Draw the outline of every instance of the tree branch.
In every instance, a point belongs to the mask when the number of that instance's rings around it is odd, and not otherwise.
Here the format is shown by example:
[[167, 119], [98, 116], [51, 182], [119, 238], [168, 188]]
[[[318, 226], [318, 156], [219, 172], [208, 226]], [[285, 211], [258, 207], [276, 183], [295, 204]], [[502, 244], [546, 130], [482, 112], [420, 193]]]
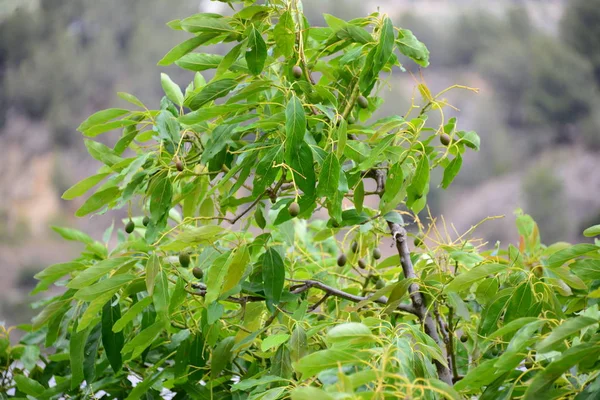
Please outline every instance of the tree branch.
[[[446, 348], [438, 333], [436, 324], [426, 306], [425, 299], [417, 283], [413, 283], [408, 287], [412, 305], [423, 326], [425, 331], [439, 346], [443, 356], [447, 361], [447, 353]], [[396, 246], [399, 256], [405, 279], [417, 279], [410, 256], [407, 239], [407, 233], [405, 229], [398, 224], [388, 221], [388, 225]], [[454, 385], [449, 367], [434, 359], [439, 378], [450, 386]], [[373, 178], [377, 184], [377, 191], [383, 193], [385, 189], [385, 173], [381, 170], [371, 170], [367, 172], [366, 176]]]

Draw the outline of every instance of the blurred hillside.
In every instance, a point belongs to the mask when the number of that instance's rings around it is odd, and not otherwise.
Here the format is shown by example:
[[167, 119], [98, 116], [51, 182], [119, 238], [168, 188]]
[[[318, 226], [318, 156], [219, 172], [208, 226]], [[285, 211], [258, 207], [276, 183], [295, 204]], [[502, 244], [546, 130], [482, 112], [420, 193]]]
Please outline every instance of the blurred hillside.
[[[404, 114], [415, 97], [414, 85], [423, 79], [434, 93], [456, 83], [480, 88], [479, 94], [457, 89], [446, 94], [449, 102], [460, 110], [461, 128], [477, 130], [482, 139], [482, 151], [466, 159], [463, 172], [449, 191], [434, 190], [430, 197], [432, 215], [444, 215], [460, 233], [490, 214], [508, 217], [484, 224], [477, 233], [492, 243], [515, 241], [512, 212], [519, 206], [538, 219], [544, 241], [579, 240], [583, 228], [600, 221], [600, 21], [600, 0], [543, 1], [415, 0], [303, 0], [312, 24], [323, 24], [322, 13], [332, 13], [348, 19], [378, 10], [389, 13], [396, 23], [414, 31], [431, 51], [431, 67], [421, 71], [405, 59], [407, 73], [396, 72], [381, 95], [387, 100], [381, 113]], [[32, 275], [46, 265], [67, 260], [77, 249], [61, 241], [48, 225], [78, 226], [99, 240], [112, 221], [119, 225], [124, 214], [101, 219], [75, 219], [72, 215], [82, 201], [64, 202], [59, 196], [74, 183], [93, 173], [100, 165], [86, 154], [81, 136], [74, 130], [87, 115], [99, 109], [124, 105], [115, 92], [124, 91], [134, 94], [148, 104], [158, 104], [162, 93], [158, 74], [165, 70], [177, 82], [185, 86], [193, 74], [176, 68], [156, 67], [157, 60], [187, 36], [165, 26], [167, 21], [201, 11], [227, 10], [223, 4], [206, 0], [41, 0], [0, 0], [0, 147], [4, 150], [0, 181], [0, 267], [4, 274], [0, 286], [0, 318], [20, 323], [28, 318], [25, 305], [30, 301], [25, 294], [32, 288]], [[103, 140], [114, 142], [115, 135], [105, 134]], [[448, 108], [444, 116], [445, 120], [456, 113]]]

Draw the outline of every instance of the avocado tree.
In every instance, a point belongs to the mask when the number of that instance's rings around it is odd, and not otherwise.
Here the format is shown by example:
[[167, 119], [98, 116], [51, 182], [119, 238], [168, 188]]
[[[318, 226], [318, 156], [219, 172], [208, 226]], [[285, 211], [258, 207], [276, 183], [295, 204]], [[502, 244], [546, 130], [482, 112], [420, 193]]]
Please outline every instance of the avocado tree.
[[[377, 13], [347, 22], [325, 14], [326, 27], [311, 27], [303, 15], [301, 1], [272, 0], [263, 5], [229, 0], [233, 15], [199, 14], [167, 24], [172, 28], [193, 34], [159, 61], [197, 72], [184, 91], [165, 74], [160, 77], [166, 95], [155, 111], [130, 94], [119, 93], [134, 109], [107, 109], [94, 114], [80, 125], [90, 155], [104, 164], [97, 173], [72, 186], [62, 197], [72, 200], [99, 185], [75, 213], [80, 217], [126, 207], [130, 215], [116, 233], [110, 228], [101, 242], [71, 228], [54, 227], [65, 239], [82, 242], [86, 248], [76, 260], [50, 266], [35, 276], [40, 281], [34, 294], [60, 285], [61, 293], [38, 304], [40, 310], [19, 344], [11, 345], [7, 328], [0, 339], [0, 396], [28, 398], [327, 399], [462, 398], [523, 398], [593, 397], [598, 386], [600, 247], [592, 244], [542, 246], [535, 222], [527, 215], [517, 214], [519, 245], [485, 250], [469, 231], [461, 235], [444, 231], [439, 223], [423, 225], [417, 215], [425, 208], [433, 169], [443, 170], [441, 186], [448, 187], [459, 171], [465, 150], [478, 150], [480, 142], [476, 132], [459, 130], [456, 118], [444, 119], [446, 90], [434, 96], [424, 84], [418, 84], [419, 99], [402, 115], [371, 119], [382, 101], [377, 95], [387, 81], [381, 80], [407, 58], [426, 68], [429, 52], [408, 30], [395, 27], [388, 16]], [[92, 139], [116, 128], [123, 134], [111, 148]], [[231, 43], [225, 56], [195, 50], [218, 43]], [[421, 231], [410, 244], [404, 218]], [[439, 114], [441, 123], [427, 125], [429, 113]], [[596, 236], [600, 227], [593, 227], [585, 233]]]

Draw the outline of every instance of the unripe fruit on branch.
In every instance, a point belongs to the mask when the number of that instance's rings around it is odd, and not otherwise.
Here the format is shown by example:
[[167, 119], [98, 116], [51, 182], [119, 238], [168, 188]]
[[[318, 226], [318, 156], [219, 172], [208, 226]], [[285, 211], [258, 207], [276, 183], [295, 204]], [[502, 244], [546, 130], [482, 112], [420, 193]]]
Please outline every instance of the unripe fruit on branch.
[[356, 119], [354, 117], [350, 116], [349, 116], [347, 120], [348, 124], [351, 125], [356, 123]]
[[303, 73], [302, 68], [297, 65], [295, 65], [292, 69], [292, 73], [294, 77], [294, 78], [299, 79], [302, 77]]
[[148, 226], [149, 222], [150, 222], [150, 218], [148, 216], [144, 216], [143, 220], [142, 222], [144, 227]]
[[299, 214], [300, 210], [299, 204], [295, 202], [293, 202], [289, 205], [288, 210], [290, 216], [294, 218], [295, 217]]
[[179, 261], [181, 266], [185, 268], [188, 268], [190, 264], [190, 255], [186, 252], [180, 252], [179, 257]]
[[367, 267], [366, 263], [363, 259], [359, 259], [358, 262], [358, 264], [359, 268], [364, 269]]
[[385, 287], [385, 281], [380, 278], [376, 281], [376, 287], [377, 289], [381, 289]]
[[196, 279], [202, 279], [202, 278], [204, 274], [202, 269], [198, 267], [194, 267], [192, 271], [193, 275]]
[[534, 267], [532, 271], [537, 278], [539, 278], [543, 276], [543, 267], [539, 266]]
[[361, 95], [360, 95], [357, 100], [358, 106], [364, 109], [366, 109], [367, 108], [369, 103], [368, 102], [367, 98]]
[[184, 166], [180, 159], [178, 158], [177, 158], [175, 163], [176, 169], [180, 172], [182, 172], [184, 170]]
[[375, 260], [379, 260], [380, 259], [382, 255], [380, 250], [377, 248], [375, 248], [372, 255]]
[[337, 265], [340, 267], [346, 266], [345, 265], [347, 261], [347, 258], [345, 254], [341, 254], [338, 258], [337, 261]]
[[468, 340], [468, 336], [466, 334], [462, 334], [460, 338], [460, 340], [462, 343], [466, 343]]
[[358, 249], [358, 243], [355, 241], [353, 241], [351, 245], [351, 249], [353, 253], [356, 253]]
[[440, 141], [442, 145], [446, 146], [450, 145], [451, 141], [451, 137], [447, 134], [443, 133], [445, 134], [440, 135]]
[[130, 234], [134, 231], [135, 227], [135, 226], [134, 222], [130, 219], [127, 223], [125, 227], [125, 232], [129, 234]]

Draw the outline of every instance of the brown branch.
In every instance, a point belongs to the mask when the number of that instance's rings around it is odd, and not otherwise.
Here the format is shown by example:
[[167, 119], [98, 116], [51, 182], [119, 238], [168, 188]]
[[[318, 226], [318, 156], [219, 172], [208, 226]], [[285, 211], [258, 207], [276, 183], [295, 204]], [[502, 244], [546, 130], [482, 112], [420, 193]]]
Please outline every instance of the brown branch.
[[[398, 224], [388, 221], [388, 225], [397, 249], [405, 279], [411, 279], [415, 281], [409, 287], [409, 293], [412, 306], [424, 327], [425, 333], [431, 337], [439, 346], [445, 360], [447, 357], [447, 352], [442, 340], [439, 335], [436, 324], [433, 319], [426, 305], [424, 295], [420, 292], [420, 288], [416, 281], [417, 277], [410, 256], [410, 252], [408, 247], [407, 234], [406, 230]], [[377, 191], [383, 193], [385, 189], [385, 174], [382, 170], [374, 169], [368, 171], [365, 176], [373, 178], [376, 182], [377, 186]], [[452, 376], [448, 367], [434, 359], [439, 379], [451, 386], [453, 385]]]

